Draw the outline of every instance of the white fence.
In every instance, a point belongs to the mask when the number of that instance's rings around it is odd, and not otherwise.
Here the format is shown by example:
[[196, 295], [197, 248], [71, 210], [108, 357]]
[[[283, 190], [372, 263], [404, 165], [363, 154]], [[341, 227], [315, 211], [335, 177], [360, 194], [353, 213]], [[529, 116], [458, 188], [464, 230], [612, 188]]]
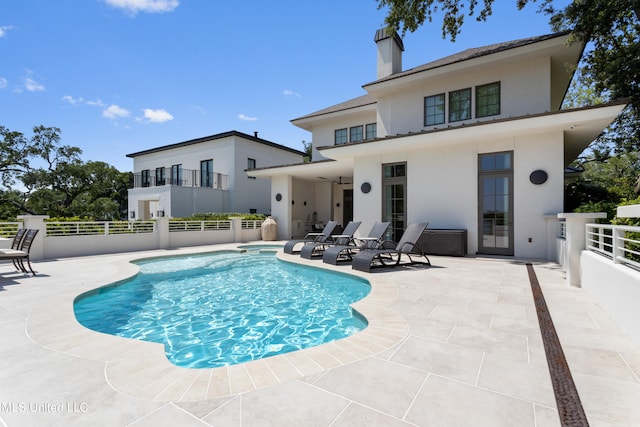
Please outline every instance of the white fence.
[[19, 228], [22, 228], [22, 222], [0, 222], [0, 237], [5, 238], [12, 238], [16, 233]]
[[599, 254], [613, 261], [613, 263], [625, 265], [632, 268], [640, 270], [640, 252], [640, 227], [634, 226], [620, 226], [593, 224], [586, 224], [586, 249]]
[[157, 230], [155, 221], [138, 221], [92, 222], [45, 222], [45, 237], [60, 236], [77, 236], [122, 234], [153, 233]]
[[221, 230], [231, 230], [232, 222], [230, 221], [181, 221], [169, 220], [169, 232], [196, 231]]
[[585, 227], [585, 249], [580, 256], [580, 265], [581, 287], [586, 290], [619, 326], [632, 338], [640, 344], [640, 312], [637, 308], [637, 304], [640, 299], [640, 237], [640, 227], [604, 225], [588, 223]]
[[0, 231], [5, 238], [1, 246], [8, 247], [11, 243], [10, 238], [18, 228], [34, 228], [40, 231], [31, 249], [31, 258], [35, 260], [99, 254], [126, 252], [238, 242], [256, 241], [261, 239], [261, 227], [262, 221], [244, 220], [237, 218], [219, 221], [194, 221], [172, 220], [168, 218], [160, 218], [150, 221], [78, 222], [46, 222], [46, 216], [21, 216], [22, 221], [1, 224]]

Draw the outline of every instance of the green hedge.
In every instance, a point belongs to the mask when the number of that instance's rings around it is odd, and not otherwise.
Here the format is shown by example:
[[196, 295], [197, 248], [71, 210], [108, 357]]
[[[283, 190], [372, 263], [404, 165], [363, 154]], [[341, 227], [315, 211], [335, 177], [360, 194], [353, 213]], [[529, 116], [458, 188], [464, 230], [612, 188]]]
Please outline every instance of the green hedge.
[[[233, 217], [239, 217], [245, 220], [256, 220], [260, 221], [266, 219], [267, 215], [263, 214], [235, 213], [204, 212], [206, 213], [195, 213], [189, 217], [181, 218], [170, 218], [174, 220], [196, 220], [200, 221], [205, 220], [227, 220]], [[57, 217], [55, 218], [51, 218], [44, 220], [47, 222], [91, 222], [97, 220], [87, 217]]]
[[206, 213], [195, 213], [189, 217], [183, 218], [171, 218], [177, 220], [200, 220], [198, 221], [207, 220], [227, 220], [233, 217], [239, 217], [245, 220], [264, 220], [267, 216], [264, 214], [259, 214], [237, 213], [225, 213], [210, 212]]

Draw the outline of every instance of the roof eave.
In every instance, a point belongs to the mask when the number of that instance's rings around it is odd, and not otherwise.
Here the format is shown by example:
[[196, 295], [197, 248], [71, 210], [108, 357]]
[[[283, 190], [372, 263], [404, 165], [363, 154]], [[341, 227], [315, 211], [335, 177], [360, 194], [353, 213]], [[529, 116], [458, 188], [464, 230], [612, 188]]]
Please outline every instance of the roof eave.
[[162, 146], [127, 154], [126, 157], [133, 158], [145, 155], [169, 150], [197, 144], [235, 136], [279, 149], [303, 156], [307, 155], [306, 153], [265, 139], [234, 130], [225, 132], [208, 136]]
[[342, 161], [353, 161], [353, 158], [373, 152], [383, 154], [422, 149], [428, 146], [435, 146], [473, 140], [484, 140], [490, 137], [499, 137], [517, 132], [521, 134], [555, 130], [565, 132], [565, 163], [569, 163], [600, 134], [605, 127], [612, 122], [628, 103], [628, 98], [601, 105], [523, 116], [472, 123], [452, 127], [391, 136], [357, 143], [334, 146], [318, 147], [324, 157]]

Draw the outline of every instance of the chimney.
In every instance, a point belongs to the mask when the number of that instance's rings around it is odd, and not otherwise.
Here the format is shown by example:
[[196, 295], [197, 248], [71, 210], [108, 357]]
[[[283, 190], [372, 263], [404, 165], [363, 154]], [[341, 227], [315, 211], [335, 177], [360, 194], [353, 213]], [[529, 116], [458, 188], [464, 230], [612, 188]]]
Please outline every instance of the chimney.
[[380, 79], [402, 71], [402, 53], [404, 50], [403, 42], [396, 32], [391, 37], [388, 33], [386, 29], [380, 29], [376, 31], [374, 40], [377, 45], [377, 78]]

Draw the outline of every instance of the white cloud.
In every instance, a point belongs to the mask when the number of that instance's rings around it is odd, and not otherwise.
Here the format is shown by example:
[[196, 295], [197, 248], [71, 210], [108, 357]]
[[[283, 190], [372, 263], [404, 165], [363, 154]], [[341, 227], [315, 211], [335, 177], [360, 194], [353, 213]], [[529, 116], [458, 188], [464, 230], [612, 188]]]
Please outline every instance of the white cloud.
[[244, 114], [239, 114], [238, 117], [240, 120], [249, 121], [256, 121], [257, 119], [257, 117], [251, 117], [247, 116]]
[[155, 13], [171, 12], [180, 5], [178, 0], [103, 0], [109, 5], [116, 8], [122, 9], [133, 16], [135, 16], [138, 12]]
[[284, 96], [292, 97], [296, 97], [301, 98], [302, 96], [298, 93], [297, 92], [285, 89], [283, 92]]
[[102, 115], [102, 116], [106, 118], [113, 119], [128, 117], [131, 113], [127, 110], [118, 106], [118, 105], [113, 104], [103, 110]]
[[192, 107], [192, 108], [202, 114], [205, 115], [207, 114], [207, 112], [203, 107], [196, 105]]
[[168, 121], [173, 120], [174, 117], [164, 109], [153, 110], [151, 109], [144, 109], [144, 117], [148, 122], [155, 123], [162, 123]]
[[4, 37], [7, 33], [7, 31], [13, 28], [12, 26], [0, 26], [0, 38]]
[[33, 78], [29, 77], [25, 77], [25, 88], [29, 91], [33, 92], [38, 91], [44, 91], [45, 89], [44, 85], [41, 84], [34, 80]]
[[46, 90], [45, 89], [44, 85], [43, 85], [35, 80], [35, 74], [34, 72], [30, 70], [26, 70], [26, 75], [24, 78], [24, 85], [25, 89], [31, 92], [42, 91]]
[[94, 101], [89, 100], [85, 102], [87, 103], [85, 104], [92, 106], [105, 107], [106, 105], [102, 100], [98, 99]]
[[6, 78], [0, 77], [0, 89], [5, 89], [8, 85], [8, 80]]
[[85, 99], [81, 98], [75, 98], [71, 96], [67, 95], [62, 97], [62, 100], [72, 105], [78, 105], [83, 103]]
[[84, 105], [102, 107], [106, 107], [105, 103], [99, 99], [95, 100], [86, 100], [82, 97], [76, 98], [69, 95], [62, 96], [62, 100], [70, 104], [75, 106]]

